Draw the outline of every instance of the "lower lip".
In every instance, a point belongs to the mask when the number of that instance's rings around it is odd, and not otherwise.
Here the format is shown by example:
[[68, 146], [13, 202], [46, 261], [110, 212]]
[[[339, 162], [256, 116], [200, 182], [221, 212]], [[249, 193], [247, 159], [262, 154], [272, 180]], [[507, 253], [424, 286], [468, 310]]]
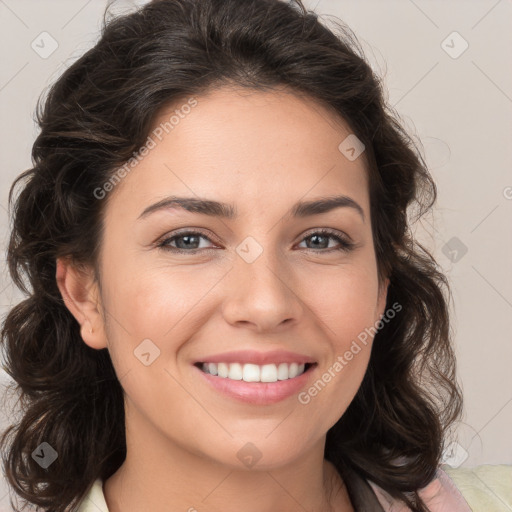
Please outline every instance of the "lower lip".
[[213, 386], [217, 390], [226, 395], [239, 401], [246, 403], [262, 405], [277, 403], [298, 393], [306, 384], [315, 366], [312, 366], [300, 376], [285, 380], [268, 383], [254, 382], [248, 382], [215, 376], [204, 372], [196, 366], [194, 366], [195, 370], [199, 372], [209, 385]]

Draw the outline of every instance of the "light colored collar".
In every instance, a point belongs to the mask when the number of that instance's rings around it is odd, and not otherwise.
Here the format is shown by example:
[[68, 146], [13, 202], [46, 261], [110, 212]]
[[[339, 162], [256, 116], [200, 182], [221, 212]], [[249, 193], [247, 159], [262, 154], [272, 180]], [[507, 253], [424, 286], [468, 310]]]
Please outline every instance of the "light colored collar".
[[[433, 512], [437, 511], [442, 512], [449, 510], [451, 512], [472, 512], [468, 504], [451, 479], [441, 468], [438, 468], [436, 478], [426, 487], [419, 491], [419, 495], [425, 500], [427, 504]], [[99, 478], [94, 481], [92, 486], [79, 507], [77, 512], [109, 512], [106, 502], [103, 490], [103, 481]], [[402, 506], [402, 507], [383, 490], [372, 482], [368, 482], [375, 493], [384, 511], [402, 512], [409, 511], [408, 507]], [[358, 487], [358, 492], [362, 492]]]
[[103, 488], [103, 481], [99, 478], [94, 481], [92, 486], [82, 502], [79, 507], [77, 512], [109, 512], [105, 499]]

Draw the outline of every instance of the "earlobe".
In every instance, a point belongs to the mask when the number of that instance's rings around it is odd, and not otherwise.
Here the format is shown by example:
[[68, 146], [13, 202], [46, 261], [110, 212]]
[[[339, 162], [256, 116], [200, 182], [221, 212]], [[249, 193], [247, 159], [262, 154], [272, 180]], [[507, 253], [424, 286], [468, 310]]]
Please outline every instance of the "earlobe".
[[57, 258], [56, 265], [56, 281], [65, 305], [81, 326], [80, 330], [82, 338], [86, 344], [92, 348], [99, 349], [106, 348], [106, 338], [104, 334], [103, 318], [99, 311], [100, 303], [98, 299], [98, 286], [94, 279], [94, 275], [92, 271], [79, 267], [72, 263], [70, 258]]

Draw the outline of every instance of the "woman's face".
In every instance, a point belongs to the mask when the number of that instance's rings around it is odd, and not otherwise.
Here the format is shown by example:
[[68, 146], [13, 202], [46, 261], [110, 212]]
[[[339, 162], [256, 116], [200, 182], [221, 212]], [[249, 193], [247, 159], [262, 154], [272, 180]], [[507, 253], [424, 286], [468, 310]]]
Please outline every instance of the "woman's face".
[[[342, 416], [358, 390], [370, 357], [372, 336], [364, 335], [384, 314], [387, 284], [379, 291], [371, 225], [367, 177], [362, 157], [340, 145], [351, 132], [319, 105], [285, 92], [260, 92], [225, 88], [197, 97], [193, 107], [172, 106], [157, 118], [147, 153], [109, 193], [100, 266], [102, 281], [101, 305], [106, 324], [93, 320], [94, 333], [84, 340], [96, 348], [107, 347], [125, 393], [126, 421], [132, 442], [147, 443], [149, 439], [234, 467], [256, 463], [262, 468], [270, 468], [293, 461], [319, 447], [328, 429]], [[233, 216], [223, 216], [219, 206], [182, 208], [177, 205], [151, 209], [152, 205], [171, 197], [225, 203]], [[294, 215], [295, 204], [344, 195], [351, 200], [333, 209], [307, 208]], [[307, 362], [311, 364], [302, 376], [292, 377]], [[208, 365], [213, 374], [204, 373], [200, 363], [221, 363]], [[180, 113], [162, 130], [176, 109]], [[344, 240], [354, 245], [344, 250]]]

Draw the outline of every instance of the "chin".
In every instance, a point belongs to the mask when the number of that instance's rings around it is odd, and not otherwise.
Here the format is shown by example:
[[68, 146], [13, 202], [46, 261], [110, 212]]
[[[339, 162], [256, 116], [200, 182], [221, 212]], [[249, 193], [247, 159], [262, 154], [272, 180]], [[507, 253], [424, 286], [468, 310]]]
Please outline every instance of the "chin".
[[[222, 465], [234, 470], [260, 470], [265, 471], [277, 469], [293, 462], [308, 448], [300, 444], [290, 435], [278, 435], [275, 431], [269, 435], [267, 431], [260, 431], [251, 437], [249, 433], [243, 436], [234, 438], [225, 443], [213, 441], [208, 450], [203, 454]], [[224, 448], [212, 454], [211, 445]], [[304, 438], [299, 435], [298, 438], [303, 442]]]

